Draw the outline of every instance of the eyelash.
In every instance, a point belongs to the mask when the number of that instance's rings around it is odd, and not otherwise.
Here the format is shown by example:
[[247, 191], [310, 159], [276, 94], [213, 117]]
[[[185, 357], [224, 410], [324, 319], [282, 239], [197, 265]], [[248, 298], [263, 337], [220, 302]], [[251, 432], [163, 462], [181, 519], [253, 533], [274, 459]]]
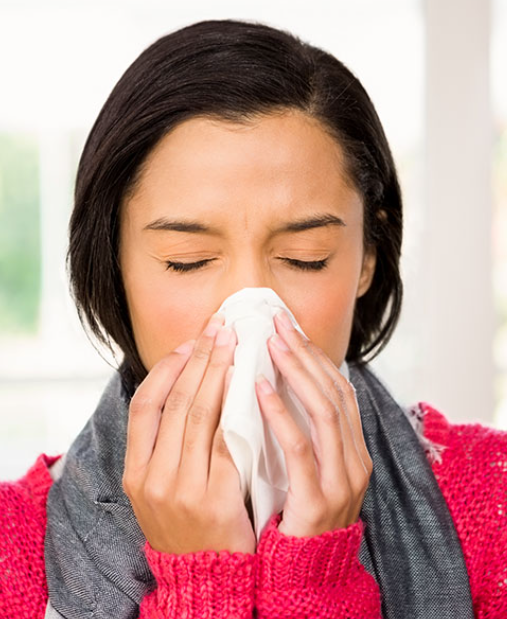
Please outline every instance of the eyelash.
[[[328, 258], [316, 261], [303, 261], [294, 259], [280, 258], [294, 268], [303, 271], [320, 271], [327, 267], [328, 263]], [[213, 261], [212, 258], [190, 263], [166, 261], [167, 269], [177, 272], [182, 273], [193, 271], [200, 269], [208, 263]]]

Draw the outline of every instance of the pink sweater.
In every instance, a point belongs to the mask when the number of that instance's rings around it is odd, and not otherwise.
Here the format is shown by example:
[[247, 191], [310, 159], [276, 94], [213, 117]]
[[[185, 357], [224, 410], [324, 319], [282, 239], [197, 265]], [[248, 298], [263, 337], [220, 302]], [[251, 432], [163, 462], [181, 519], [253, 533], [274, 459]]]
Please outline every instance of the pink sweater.
[[[357, 557], [364, 525], [359, 521], [345, 529], [328, 532], [313, 538], [294, 538], [278, 533], [277, 526], [278, 518], [274, 517], [263, 534], [255, 554], [202, 552], [185, 555], [173, 555], [157, 552], [146, 545], [146, 556], [157, 582], [157, 588], [143, 599], [140, 608], [140, 618], [236, 619], [251, 618], [256, 608], [256, 617], [268, 619], [320, 618], [379, 619], [381, 594], [375, 580], [364, 568]], [[507, 619], [507, 433], [476, 424], [458, 425], [449, 424], [444, 416], [425, 404], [420, 404], [424, 414], [424, 435], [430, 440], [445, 447], [441, 462], [432, 462], [434, 473], [451, 512], [463, 549], [469, 576], [475, 616], [481, 619]], [[0, 484], [0, 617], [11, 618], [43, 619], [47, 602], [43, 547], [46, 522], [46, 497], [52, 482], [48, 468], [56, 459], [42, 455], [22, 479], [14, 483]]]

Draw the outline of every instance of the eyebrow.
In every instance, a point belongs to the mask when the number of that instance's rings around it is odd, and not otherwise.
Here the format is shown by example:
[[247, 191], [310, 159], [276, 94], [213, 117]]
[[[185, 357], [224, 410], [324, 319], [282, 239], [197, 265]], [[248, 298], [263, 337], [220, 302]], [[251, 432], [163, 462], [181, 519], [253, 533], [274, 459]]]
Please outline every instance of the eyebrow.
[[[189, 220], [171, 220], [163, 217], [155, 220], [144, 227], [143, 230], [152, 230], [173, 231], [200, 234], [207, 234], [220, 236], [221, 232], [216, 228], [204, 224], [200, 222]], [[336, 226], [345, 227], [346, 223], [341, 218], [331, 214], [325, 213], [285, 223], [273, 230], [272, 234], [278, 234], [290, 232], [299, 232], [311, 229], [330, 226]]]
[[287, 223], [274, 230], [275, 233], [292, 232], [297, 232], [321, 227], [325, 227], [333, 225], [341, 226], [345, 227], [346, 225], [342, 219], [332, 214], [323, 214], [306, 218]]

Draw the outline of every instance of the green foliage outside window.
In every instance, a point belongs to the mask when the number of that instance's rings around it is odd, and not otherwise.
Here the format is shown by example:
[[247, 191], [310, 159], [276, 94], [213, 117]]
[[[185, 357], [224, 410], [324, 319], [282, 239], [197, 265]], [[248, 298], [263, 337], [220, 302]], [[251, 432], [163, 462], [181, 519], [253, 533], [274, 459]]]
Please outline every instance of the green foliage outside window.
[[40, 292], [40, 226], [39, 203], [39, 168], [37, 140], [34, 136], [15, 134], [0, 134], [0, 334], [33, 333], [37, 328], [39, 296]]

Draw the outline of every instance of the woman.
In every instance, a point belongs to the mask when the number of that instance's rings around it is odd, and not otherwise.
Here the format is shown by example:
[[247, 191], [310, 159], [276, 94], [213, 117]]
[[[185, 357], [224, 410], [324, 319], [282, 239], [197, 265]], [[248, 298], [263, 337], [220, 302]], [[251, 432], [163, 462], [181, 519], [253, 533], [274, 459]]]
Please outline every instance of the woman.
[[[62, 459], [43, 456], [20, 482], [1, 485], [1, 610], [8, 617], [199, 617], [498, 618], [507, 616], [507, 434], [482, 427], [453, 425], [425, 403], [405, 414], [365, 365], [386, 344], [397, 322], [402, 295], [399, 267], [402, 231], [401, 198], [393, 160], [374, 107], [357, 79], [338, 60], [283, 31], [247, 22], [211, 21], [194, 24], [160, 39], [135, 61], [115, 87], [92, 129], [80, 162], [70, 232], [69, 262], [72, 287], [80, 317], [99, 340], [122, 350], [124, 359], [91, 420]], [[276, 335], [266, 343], [273, 363], [302, 402], [311, 421], [310, 437], [295, 423], [273, 385], [260, 375], [255, 389], [262, 414], [283, 449], [290, 485], [281, 513], [274, 513], [257, 542], [237, 474], [219, 425], [237, 340], [217, 311], [225, 299], [245, 288], [270, 288], [284, 301], [308, 338], [295, 329], [287, 312], [275, 316]], [[337, 370], [346, 359], [350, 382]]]

